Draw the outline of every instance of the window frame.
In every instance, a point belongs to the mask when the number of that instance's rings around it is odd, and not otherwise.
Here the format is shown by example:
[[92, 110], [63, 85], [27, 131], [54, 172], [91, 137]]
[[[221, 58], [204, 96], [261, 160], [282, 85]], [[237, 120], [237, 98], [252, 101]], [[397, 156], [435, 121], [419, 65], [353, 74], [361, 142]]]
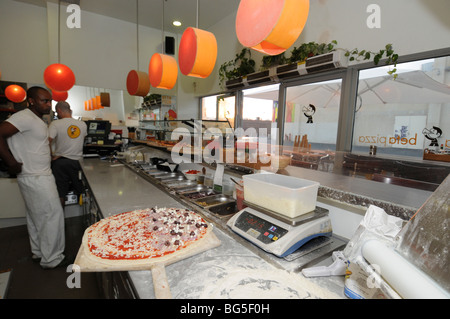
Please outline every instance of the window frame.
[[[286, 91], [289, 87], [338, 79], [342, 79], [342, 83], [340, 104], [336, 142], [336, 153], [347, 153], [351, 155], [359, 155], [353, 152], [353, 140], [355, 120], [355, 112], [357, 104], [357, 97], [360, 71], [376, 68], [386, 65], [386, 58], [379, 61], [378, 66], [373, 62], [362, 62], [350, 65], [346, 68], [304, 75], [288, 79], [283, 79], [279, 81], [278, 104], [277, 126], [280, 133], [275, 140], [278, 145], [283, 146], [283, 139], [285, 126], [286, 104]], [[397, 63], [402, 63], [413, 62], [419, 60], [439, 58], [443, 57], [450, 56], [450, 47], [399, 56]], [[236, 98], [235, 127], [241, 127], [242, 120], [243, 98], [243, 90], [258, 86], [272, 85], [275, 83], [271, 82], [257, 85], [233, 89], [216, 95], [235, 94]], [[405, 160], [404, 156], [398, 156], [392, 155], [389, 159], [382, 156], [378, 159], [387, 161], [414, 162], [414, 160]], [[440, 162], [432, 163], [427, 162], [422, 164], [419, 160], [421, 165], [433, 167], [436, 166], [449, 167], [447, 163]], [[200, 98], [200, 108], [201, 106], [201, 97]]]

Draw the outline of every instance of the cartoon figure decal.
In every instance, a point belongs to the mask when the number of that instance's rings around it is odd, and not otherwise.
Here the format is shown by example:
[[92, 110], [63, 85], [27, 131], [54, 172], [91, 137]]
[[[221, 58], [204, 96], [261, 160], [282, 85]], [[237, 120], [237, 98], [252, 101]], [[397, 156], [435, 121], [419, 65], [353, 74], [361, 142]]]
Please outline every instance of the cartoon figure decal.
[[426, 138], [431, 141], [430, 145], [428, 146], [433, 147], [439, 147], [438, 138], [442, 136], [442, 131], [439, 127], [433, 126], [432, 129], [430, 129], [424, 128], [422, 132]]
[[308, 119], [306, 123], [313, 123], [313, 120], [312, 116], [313, 116], [316, 110], [316, 107], [314, 105], [310, 104], [308, 105], [310, 106], [304, 106], [302, 109], [302, 111], [304, 114]]

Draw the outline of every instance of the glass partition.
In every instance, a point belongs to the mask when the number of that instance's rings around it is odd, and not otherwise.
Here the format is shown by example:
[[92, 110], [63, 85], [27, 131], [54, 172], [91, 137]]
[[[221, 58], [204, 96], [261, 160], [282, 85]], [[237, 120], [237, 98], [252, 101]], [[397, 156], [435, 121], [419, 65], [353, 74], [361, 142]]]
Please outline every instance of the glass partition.
[[[378, 67], [371, 63], [356, 64], [341, 70], [302, 75], [295, 79], [281, 80], [279, 84], [271, 84], [243, 89], [235, 93], [238, 97], [236, 122], [244, 129], [255, 128], [279, 128], [281, 149], [285, 155], [291, 155], [290, 165], [379, 182], [432, 191], [438, 187], [450, 172], [450, 65], [449, 48], [401, 57], [403, 62], [397, 64], [396, 79], [387, 73], [394, 67], [384, 65], [382, 60]], [[211, 111], [217, 119], [218, 105], [211, 103]]]
[[[334, 80], [324, 81], [287, 87], [286, 92], [285, 114], [284, 135], [284, 145], [296, 148], [300, 147], [304, 150], [335, 150], [339, 115], [342, 79], [336, 79]], [[303, 144], [297, 145], [299, 141], [301, 144], [303, 139]]]
[[376, 146], [378, 155], [412, 156], [421, 159], [425, 150], [439, 151], [440, 148], [450, 148], [450, 79], [449, 74], [450, 60], [448, 56], [432, 59], [426, 59], [397, 65], [397, 79], [387, 74], [387, 67], [380, 67], [359, 71], [357, 102], [355, 116], [352, 152], [359, 152], [369, 154], [369, 146]]
[[236, 107], [236, 96], [233, 94], [218, 94], [220, 95], [205, 96], [200, 99], [201, 117], [202, 120], [211, 120], [228, 121], [232, 127], [234, 127]]
[[270, 135], [272, 128], [276, 127], [278, 112], [279, 84], [273, 84], [275, 85], [270, 85], [259, 87], [243, 90], [242, 117], [242, 128], [246, 130], [253, 127], [257, 132], [261, 128], [267, 129], [267, 134]]

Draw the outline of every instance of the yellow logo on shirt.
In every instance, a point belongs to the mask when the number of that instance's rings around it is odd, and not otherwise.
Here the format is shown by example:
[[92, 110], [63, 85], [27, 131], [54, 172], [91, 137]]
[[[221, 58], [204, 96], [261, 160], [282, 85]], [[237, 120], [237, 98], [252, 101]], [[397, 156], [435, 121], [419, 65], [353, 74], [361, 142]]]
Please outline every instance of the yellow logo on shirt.
[[72, 125], [67, 129], [67, 133], [70, 138], [74, 139], [80, 136], [81, 131], [80, 130], [77, 126], [73, 125]]

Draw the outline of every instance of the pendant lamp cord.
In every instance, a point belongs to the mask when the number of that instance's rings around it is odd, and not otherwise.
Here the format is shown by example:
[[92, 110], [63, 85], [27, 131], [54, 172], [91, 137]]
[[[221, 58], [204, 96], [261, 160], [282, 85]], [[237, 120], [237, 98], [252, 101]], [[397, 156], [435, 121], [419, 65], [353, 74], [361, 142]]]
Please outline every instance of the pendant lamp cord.
[[139, 0], [136, 0], [136, 31], [137, 53], [137, 69], [135, 70], [139, 70]]
[[162, 54], [166, 53], [165, 52], [164, 34], [164, 11], [165, 7], [164, 4], [165, 0], [162, 0], [162, 30], [161, 28], [162, 32]]
[[60, 63], [60, 9], [61, 1], [59, 0], [58, 3], [58, 20], [57, 18], [58, 24], [58, 63]]
[[198, 30], [199, 15], [199, 0], [197, 0], [196, 16], [196, 27]]

